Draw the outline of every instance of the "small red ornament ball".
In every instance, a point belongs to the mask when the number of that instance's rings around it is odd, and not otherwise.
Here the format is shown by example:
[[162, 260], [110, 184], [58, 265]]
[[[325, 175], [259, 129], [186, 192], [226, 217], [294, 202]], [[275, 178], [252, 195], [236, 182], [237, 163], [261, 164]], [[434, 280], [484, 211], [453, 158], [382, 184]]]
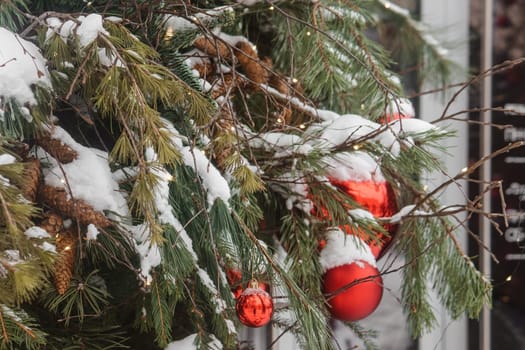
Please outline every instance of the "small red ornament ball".
[[273, 312], [273, 302], [271, 296], [265, 291], [258, 286], [257, 282], [249, 284], [251, 285], [243, 291], [241, 295], [237, 299], [236, 306], [236, 310], [239, 320], [245, 325], [249, 327], [260, 327], [266, 325], [271, 319]]
[[[359, 261], [329, 269], [324, 275], [323, 280], [323, 287], [328, 299], [329, 309], [334, 318], [345, 321], [358, 321], [370, 315], [377, 307], [381, 300], [383, 292], [383, 284], [377, 268], [363, 261]], [[355, 281], [365, 279], [371, 276], [377, 276], [363, 282], [359, 282], [346, 289], [339, 291], [341, 289]], [[336, 293], [332, 297], [331, 293]]]

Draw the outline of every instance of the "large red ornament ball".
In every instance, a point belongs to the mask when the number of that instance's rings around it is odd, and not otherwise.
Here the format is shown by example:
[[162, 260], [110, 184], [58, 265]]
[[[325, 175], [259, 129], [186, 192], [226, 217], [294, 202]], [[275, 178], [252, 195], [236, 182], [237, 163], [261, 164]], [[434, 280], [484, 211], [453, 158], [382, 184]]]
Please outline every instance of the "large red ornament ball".
[[[359, 204], [371, 213], [375, 217], [390, 217], [397, 212], [397, 205], [395, 195], [390, 185], [385, 181], [378, 182], [370, 181], [365, 181], [341, 180], [333, 178], [329, 178], [331, 184], [337, 187], [349, 195]], [[383, 227], [389, 232], [389, 236], [379, 235], [379, 239], [383, 242], [379, 243], [374, 242], [368, 242], [374, 256], [377, 259], [385, 253], [386, 249], [397, 229], [397, 225], [387, 224]], [[354, 232], [348, 232], [349, 230], [345, 228], [348, 233], [356, 234]]]
[[244, 290], [241, 295], [237, 298], [236, 307], [236, 311], [240, 321], [245, 325], [249, 327], [260, 327], [266, 325], [271, 319], [273, 312], [273, 302], [271, 296], [264, 290], [258, 287], [257, 283], [253, 284], [251, 283], [250, 287]]
[[[383, 292], [383, 284], [377, 268], [363, 261], [359, 261], [329, 269], [324, 275], [323, 282], [324, 293], [329, 294], [327, 297], [331, 315], [337, 319], [345, 321], [357, 321], [366, 317], [372, 313], [377, 307], [381, 300]], [[345, 289], [343, 288], [352, 283], [352, 281], [357, 283]], [[362, 279], [368, 279], [363, 282], [355, 282]], [[336, 293], [332, 297], [331, 293]]]

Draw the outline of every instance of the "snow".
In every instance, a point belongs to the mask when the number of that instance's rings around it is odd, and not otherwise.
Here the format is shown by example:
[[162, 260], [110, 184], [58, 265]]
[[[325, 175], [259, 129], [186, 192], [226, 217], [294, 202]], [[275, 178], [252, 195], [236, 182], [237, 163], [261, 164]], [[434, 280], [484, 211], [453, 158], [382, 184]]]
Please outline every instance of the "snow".
[[176, 16], [166, 16], [165, 25], [166, 28], [170, 28], [172, 30], [176, 32], [178, 31], [182, 31], [198, 29], [197, 25], [196, 25], [189, 20], [185, 18]]
[[297, 135], [274, 132], [270, 132], [268, 133], [262, 133], [253, 138], [249, 142], [250, 146], [256, 148], [262, 148], [268, 151], [275, 151], [274, 158], [288, 157], [294, 154], [309, 154], [313, 149], [312, 145], [305, 144], [303, 138]]
[[[6, 101], [3, 99], [13, 99], [20, 105], [35, 105], [37, 102], [31, 88], [34, 84], [51, 89], [50, 75], [46, 67], [46, 61], [37, 46], [4, 28], [0, 27], [0, 67], [0, 93], [1, 101]], [[4, 118], [0, 115], [0, 119]]]
[[380, 125], [369, 120], [359, 115], [347, 114], [334, 119], [319, 123], [312, 124], [305, 132], [305, 134], [313, 136], [314, 140], [317, 144], [329, 146], [335, 146], [353, 141], [370, 134], [378, 129]]
[[404, 17], [410, 17], [410, 13], [408, 9], [403, 8], [398, 5], [386, 0], [379, 0], [379, 1], [385, 8], [389, 9], [393, 12]]
[[209, 208], [211, 208], [216, 199], [221, 199], [227, 206], [231, 197], [231, 194], [229, 186], [226, 180], [217, 169], [205, 155], [202, 151], [196, 148], [184, 147], [180, 150], [182, 152], [184, 164], [190, 167], [198, 174], [207, 193], [207, 199]]
[[387, 113], [393, 113], [397, 114], [398, 113], [405, 117], [411, 117], [411, 118], [415, 117], [415, 112], [414, 107], [410, 100], [406, 98], [395, 98], [397, 99], [392, 99], [389, 104], [387, 109]]
[[20, 252], [17, 250], [12, 249], [8, 249], [3, 251], [4, 256], [7, 258], [7, 261], [3, 261], [6, 263], [12, 266], [22, 262], [23, 261], [20, 256]]
[[372, 266], [376, 267], [376, 261], [370, 249], [366, 243], [357, 236], [347, 234], [338, 228], [329, 228], [326, 233], [326, 247], [321, 251], [319, 259], [324, 272], [336, 267], [348, 264], [355, 263], [362, 268], [364, 261]]
[[408, 134], [417, 134], [427, 132], [433, 130], [439, 130], [439, 128], [434, 125], [420, 119], [412, 118], [410, 119], [402, 119], [393, 121], [388, 124], [392, 131], [393, 132], [399, 135], [403, 133]]
[[239, 42], [243, 41], [248, 43], [252, 45], [245, 36], [239, 35], [231, 35], [221, 32], [218, 35], [218, 37], [231, 46], [236, 46]]
[[65, 130], [58, 126], [53, 126], [49, 129], [52, 138], [60, 140], [63, 144], [67, 145], [77, 152], [78, 156], [75, 160], [67, 164], [58, 164], [58, 162], [41, 150], [37, 152], [40, 159], [45, 162], [49, 162], [51, 166], [44, 169], [44, 180], [47, 185], [63, 188], [69, 193], [69, 187], [71, 190], [71, 195], [76, 199], [81, 199], [85, 201], [98, 211], [108, 210], [116, 213], [120, 216], [126, 216], [128, 212], [127, 204], [125, 199], [119, 188], [118, 184], [113, 178], [108, 162], [108, 154], [100, 150], [83, 146], [77, 143]]
[[80, 47], [83, 48], [95, 41], [99, 34], [109, 35], [109, 33], [104, 29], [102, 16], [99, 14], [90, 14], [87, 16], [79, 16], [78, 19], [81, 23], [76, 30], [76, 35], [78, 36]]
[[31, 238], [41, 239], [44, 238], [51, 238], [51, 237], [48, 232], [40, 227], [36, 226], [35, 226], [28, 228], [24, 233], [26, 237]]
[[[211, 296], [212, 296], [211, 300], [215, 305], [215, 310], [216, 314], [221, 314], [225, 312], [227, 308], [226, 302], [221, 298], [219, 293], [210, 277], [206, 271], [201, 268], [198, 268], [197, 273], [200, 279], [203, 284], [208, 290]], [[234, 324], [230, 319], [223, 319], [227, 327], [229, 334], [237, 334], [236, 328]]]
[[226, 12], [232, 12], [233, 8], [230, 6], [221, 6], [213, 9], [207, 10], [204, 12], [193, 15], [186, 18], [181, 17], [172, 15], [165, 15], [165, 28], [174, 32], [184, 31], [197, 29], [200, 27], [196, 24], [200, 24], [205, 26], [210, 23], [216, 18], [222, 15]]
[[156, 244], [152, 243], [148, 240], [144, 241], [145, 242], [135, 244], [136, 249], [140, 256], [140, 266], [141, 274], [145, 279], [147, 286], [152, 282], [151, 270], [155, 267], [161, 264], [161, 255], [159, 247]]
[[48, 242], [44, 242], [38, 246], [44, 251], [54, 253], [56, 254], [56, 247], [55, 245]]
[[367, 210], [366, 210], [358, 208], [356, 209], [352, 209], [348, 211], [349, 216], [352, 218], [357, 218], [362, 219], [375, 221], [375, 218], [372, 213]]
[[[164, 350], [198, 350], [195, 344], [197, 336], [197, 334], [191, 334], [185, 338], [169, 343]], [[211, 341], [207, 344], [206, 348], [210, 350], [222, 350], [223, 346], [219, 340], [212, 334], [210, 335]]]
[[100, 233], [95, 225], [91, 224], [90, 224], [87, 226], [86, 237], [88, 240], [96, 240], [98, 235]]
[[[155, 204], [158, 214], [159, 221], [164, 224], [169, 224], [178, 232], [186, 248], [190, 253], [194, 261], [197, 261], [197, 256], [193, 249], [193, 245], [191, 239], [178, 219], [173, 215], [172, 207], [169, 202], [169, 183], [172, 179], [172, 176], [165, 169], [158, 167], [152, 167], [151, 170], [157, 177], [157, 184], [153, 191]], [[157, 156], [151, 148], [146, 149], [146, 156], [149, 162], [157, 160]]]
[[253, 6], [264, 1], [260, 0], [235, 0], [236, 2], [240, 4], [248, 7]]
[[0, 157], [0, 165], [6, 165], [14, 163], [16, 160], [17, 159], [13, 156], [9, 154], [1, 154]]
[[[13, 310], [4, 304], [1, 304], [2, 312], [5, 315], [9, 317], [14, 321], [19, 323], [24, 324], [23, 320], [17, 315], [15, 313]], [[23, 326], [26, 327], [28, 326]]]
[[355, 151], [353, 152], [342, 152], [337, 154], [332, 157], [326, 157], [325, 160], [328, 166], [327, 171], [328, 176], [341, 181], [346, 181], [350, 179], [354, 181], [365, 181], [384, 182], [385, 180], [378, 164], [369, 154], [361, 151]]
[[159, 247], [155, 244], [153, 244], [149, 241], [150, 233], [148, 226], [145, 224], [141, 224], [133, 226], [129, 225], [124, 225], [133, 236], [135, 248], [140, 258], [140, 272], [147, 286], [152, 282], [151, 270], [155, 267], [161, 264], [161, 255]]

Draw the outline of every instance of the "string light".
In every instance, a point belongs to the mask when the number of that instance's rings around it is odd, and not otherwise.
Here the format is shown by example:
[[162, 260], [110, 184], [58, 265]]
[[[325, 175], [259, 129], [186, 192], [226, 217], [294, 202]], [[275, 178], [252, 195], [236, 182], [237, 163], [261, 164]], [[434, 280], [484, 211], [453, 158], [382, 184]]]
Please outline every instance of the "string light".
[[506, 278], [506, 282], [510, 282], [512, 279], [512, 275], [510, 275]]
[[273, 5], [269, 7], [269, 10], [272, 11], [274, 10], [274, 6]]
[[294, 84], [298, 82], [298, 79], [294, 78], [292, 78], [292, 83], [294, 83]]
[[358, 150], [362, 147], [361, 146], [360, 144], [357, 144], [353, 145], [353, 147], [354, 150]]
[[71, 246], [67, 246], [63, 249], [66, 251], [71, 250]]
[[309, 32], [308, 30], [306, 33], [307, 36], [310, 36], [311, 34], [310, 30]]
[[306, 127], [306, 125], [304, 124], [300, 124], [299, 127], [301, 129], [305, 129]]
[[461, 169], [461, 173], [466, 173], [468, 169], [468, 167], [463, 167], [465, 168]]
[[392, 5], [388, 2], [387, 1], [384, 5], [385, 8], [389, 9], [391, 6]]
[[168, 27], [165, 34], [165, 39], [167, 40], [171, 38], [172, 36], [173, 38], [174, 32], [172, 27]]
[[280, 118], [277, 118], [277, 123], [281, 123], [284, 121]]
[[63, 178], [61, 178], [60, 181], [63, 185], [64, 184], [66, 183], [66, 180]]

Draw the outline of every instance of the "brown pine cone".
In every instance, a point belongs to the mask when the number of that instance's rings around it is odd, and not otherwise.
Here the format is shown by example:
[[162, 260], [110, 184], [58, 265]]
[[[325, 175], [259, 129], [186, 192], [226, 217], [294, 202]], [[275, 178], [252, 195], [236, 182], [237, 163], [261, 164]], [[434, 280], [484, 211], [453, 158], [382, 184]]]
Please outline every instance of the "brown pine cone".
[[198, 49], [202, 51], [213, 58], [217, 58], [219, 57], [223, 59], [231, 62], [232, 58], [232, 50], [225, 43], [218, 39], [214, 39], [203, 36], [196, 38], [193, 44]]
[[77, 238], [73, 231], [65, 230], [58, 235], [56, 241], [56, 245], [58, 257], [55, 261], [55, 272], [54, 277], [56, 290], [60, 295], [64, 294], [68, 288], [74, 271], [75, 258], [76, 242]]
[[246, 86], [246, 82], [238, 75], [234, 75], [230, 73], [229, 74], [225, 74], [214, 82], [214, 87], [211, 93], [212, 98], [215, 99], [221, 96], [225, 96], [226, 94], [230, 94], [234, 92], [238, 88], [242, 88]]
[[255, 50], [252, 45], [248, 42], [244, 41], [240, 41], [235, 45], [239, 50], [235, 51], [235, 55], [237, 58], [242, 69], [248, 78], [250, 80], [254, 83], [259, 84], [264, 83], [268, 83], [269, 77], [269, 73], [267, 69], [263, 67], [259, 58]]
[[215, 70], [214, 65], [210, 62], [202, 62], [204, 63], [199, 63], [195, 64], [192, 68], [198, 71], [200, 77], [206, 79], [208, 79], [214, 75]]
[[276, 74], [271, 74], [269, 82], [270, 86], [274, 88], [282, 94], [288, 96], [291, 94], [290, 88], [288, 84], [286, 83], [285, 79], [281, 77]]
[[48, 213], [44, 214], [44, 219], [40, 222], [39, 226], [43, 229], [47, 231], [50, 235], [54, 237], [56, 235], [62, 230], [63, 226], [63, 220], [61, 216], [53, 212], [46, 212]]
[[32, 202], [35, 202], [37, 195], [41, 172], [40, 163], [39, 159], [31, 158], [26, 164], [24, 175], [24, 179], [23, 194], [25, 198]]
[[41, 185], [39, 191], [40, 199], [46, 204], [58, 212], [63, 216], [69, 217], [84, 225], [93, 224], [99, 227], [104, 228], [111, 226], [112, 222], [101, 213], [95, 210], [86, 202], [80, 199], [72, 199], [64, 189], [46, 185]]
[[41, 147], [58, 161], [64, 164], [69, 163], [76, 159], [78, 155], [77, 152], [70, 147], [62, 143], [60, 140], [52, 138], [49, 134], [43, 134], [36, 139], [36, 144]]

